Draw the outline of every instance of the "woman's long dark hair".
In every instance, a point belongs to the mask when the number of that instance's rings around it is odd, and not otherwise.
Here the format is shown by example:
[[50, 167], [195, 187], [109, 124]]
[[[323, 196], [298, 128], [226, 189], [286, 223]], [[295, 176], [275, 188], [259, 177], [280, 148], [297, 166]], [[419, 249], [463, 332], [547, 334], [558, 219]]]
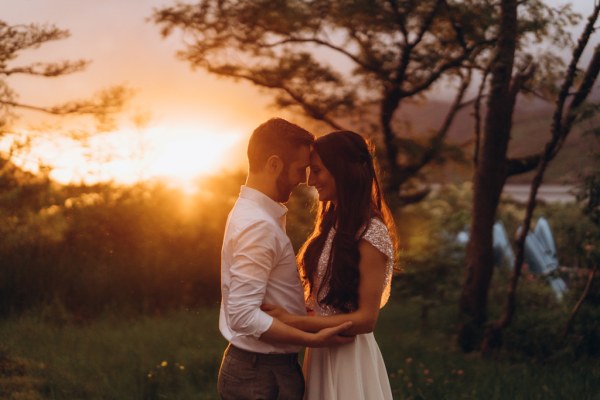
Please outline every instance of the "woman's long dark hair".
[[[314, 149], [335, 181], [337, 196], [335, 204], [330, 201], [320, 202], [314, 231], [299, 252], [298, 261], [307, 296], [313, 296], [323, 305], [327, 305], [343, 312], [350, 312], [358, 308], [359, 265], [360, 257], [357, 244], [368, 227], [372, 217], [380, 218], [387, 226], [396, 250], [396, 231], [392, 215], [384, 199], [377, 176], [377, 170], [370, 147], [363, 137], [351, 131], [336, 131], [318, 138], [314, 144]], [[336, 230], [328, 263], [320, 288], [328, 284], [329, 290], [324, 298], [320, 300], [320, 293], [313, 293], [318, 262], [328, 235], [333, 226]]]

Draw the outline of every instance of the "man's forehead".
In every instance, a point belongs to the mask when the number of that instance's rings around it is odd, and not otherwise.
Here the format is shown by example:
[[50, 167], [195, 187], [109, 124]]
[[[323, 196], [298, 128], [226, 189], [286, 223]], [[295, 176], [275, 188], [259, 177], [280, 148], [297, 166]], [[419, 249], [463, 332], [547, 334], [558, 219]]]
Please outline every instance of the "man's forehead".
[[310, 163], [310, 156], [311, 154], [310, 147], [306, 146], [302, 146], [296, 150], [295, 155], [294, 161], [292, 163], [294, 164], [308, 166]]

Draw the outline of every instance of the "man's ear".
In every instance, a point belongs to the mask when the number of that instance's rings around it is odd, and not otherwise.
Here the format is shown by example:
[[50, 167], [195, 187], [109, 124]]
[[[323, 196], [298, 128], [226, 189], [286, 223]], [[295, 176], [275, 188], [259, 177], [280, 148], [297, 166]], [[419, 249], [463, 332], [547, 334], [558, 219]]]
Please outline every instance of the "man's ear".
[[266, 167], [269, 173], [274, 175], [275, 176], [279, 176], [279, 175], [283, 169], [283, 161], [279, 156], [275, 155], [271, 155], [267, 160], [266, 165]]

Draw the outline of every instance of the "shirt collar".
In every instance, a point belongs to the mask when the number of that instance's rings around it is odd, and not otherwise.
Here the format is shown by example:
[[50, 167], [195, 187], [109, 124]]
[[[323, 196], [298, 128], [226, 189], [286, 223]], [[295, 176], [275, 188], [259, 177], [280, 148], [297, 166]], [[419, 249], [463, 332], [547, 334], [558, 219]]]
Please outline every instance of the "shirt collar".
[[255, 189], [249, 187], [242, 184], [239, 197], [245, 199], [250, 200], [256, 203], [270, 215], [275, 219], [280, 221], [284, 221], [286, 214], [288, 210], [284, 205], [280, 203], [275, 201], [263, 193]]

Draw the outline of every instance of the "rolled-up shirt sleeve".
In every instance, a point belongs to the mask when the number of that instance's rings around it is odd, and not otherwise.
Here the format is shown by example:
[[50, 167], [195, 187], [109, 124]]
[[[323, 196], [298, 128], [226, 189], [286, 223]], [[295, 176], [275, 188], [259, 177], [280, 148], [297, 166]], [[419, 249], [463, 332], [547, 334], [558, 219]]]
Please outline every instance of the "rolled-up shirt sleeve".
[[227, 315], [231, 329], [238, 335], [248, 335], [258, 338], [270, 328], [274, 319], [260, 309], [264, 298], [269, 275], [277, 257], [277, 244], [272, 231], [273, 227], [268, 222], [259, 222], [245, 228], [231, 239], [235, 241], [232, 263], [229, 270], [230, 276], [230, 281], [228, 293]]

